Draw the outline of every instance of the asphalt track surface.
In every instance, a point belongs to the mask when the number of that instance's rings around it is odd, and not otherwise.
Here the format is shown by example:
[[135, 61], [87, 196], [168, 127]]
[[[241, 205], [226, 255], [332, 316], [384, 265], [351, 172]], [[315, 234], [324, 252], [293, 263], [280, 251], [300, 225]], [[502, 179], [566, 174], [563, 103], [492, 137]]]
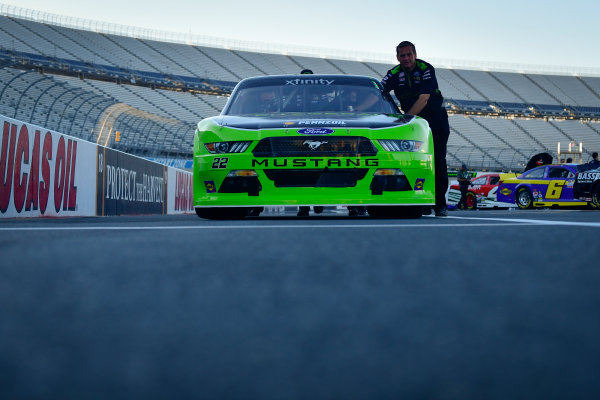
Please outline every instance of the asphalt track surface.
[[415, 220], [348, 218], [336, 213], [303, 218], [275, 215], [241, 221], [207, 221], [193, 215], [80, 218], [0, 221], [0, 399], [520, 399], [598, 399], [600, 392], [600, 245], [600, 212], [580, 210], [484, 211], [453, 211], [448, 218], [425, 217]]

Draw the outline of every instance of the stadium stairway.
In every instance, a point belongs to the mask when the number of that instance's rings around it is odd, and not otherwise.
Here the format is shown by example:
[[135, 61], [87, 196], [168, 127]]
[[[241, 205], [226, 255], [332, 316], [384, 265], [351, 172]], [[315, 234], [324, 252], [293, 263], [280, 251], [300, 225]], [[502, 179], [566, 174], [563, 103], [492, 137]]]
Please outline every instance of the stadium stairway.
[[[89, 46], [85, 44], [81, 38], [77, 41], [73, 39], [68, 35], [64, 33], [61, 29], [57, 29], [57, 28], [51, 25], [47, 25], [49, 29], [52, 29], [56, 34], [61, 36], [66, 41], [68, 41], [79, 47], [83, 48], [92, 55], [93, 55], [94, 59], [100, 60], [108, 65], [116, 66], [114, 62], [103, 54], [102, 54]], [[81, 56], [74, 58], [76, 59], [84, 61]], [[98, 62], [94, 60], [94, 64], [97, 64]]]
[[[103, 37], [111, 42], [129, 56], [133, 59], [137, 60], [138, 64], [140, 62], [147, 66], [149, 71], [156, 72], [161, 72], [154, 67], [151, 63], [143, 58], [139, 55], [133, 52], [111, 37], [111, 35], [101, 34]], [[130, 67], [125, 69], [131, 69]], [[125, 66], [120, 66], [123, 68]]]
[[[475, 143], [468, 137], [453, 127], [451, 125], [450, 129], [451, 133], [455, 133], [455, 134], [460, 136], [460, 137], [471, 145], [473, 149], [478, 149], [480, 152], [496, 162], [498, 165], [505, 169], [510, 167], [505, 165], [499, 160], [495, 157], [489, 152]], [[455, 154], [452, 155], [456, 158], [459, 159], [461, 158]]]
[[596, 105], [597, 104], [600, 104], [600, 94], [595, 91], [586, 81], [579, 76], [576, 76], [579, 82], [580, 81], [582, 85], [588, 89], [595, 97], [597, 101]]
[[228, 72], [234, 76], [239, 80], [243, 79], [242, 78], [242, 77], [226, 66], [220, 62], [215, 58], [211, 56], [208, 52], [202, 51], [202, 49], [196, 46], [192, 46], [193, 49], [200, 53], [205, 57], [206, 57], [216, 64], [221, 68]]
[[231, 52], [242, 59], [249, 64], [253, 65], [254, 67], [264, 75], [270, 75], [262, 69], [257, 65], [256, 64], [251, 62], [248, 58], [244, 57], [242, 53], [238, 51], [232, 50], [231, 51]]
[[[43, 48], [36, 49], [42, 54], [52, 54], [53, 51], [56, 55], [57, 48], [58, 49], [63, 52], [70, 57], [75, 60], [81, 60], [78, 56], [64, 46], [62, 46], [56, 41], [53, 42], [39, 33], [31, 29], [24, 23], [18, 19], [9, 17], [10, 22], [11, 21], [27, 32], [27, 34], [31, 35], [37, 38], [38, 42], [36, 42], [40, 45], [44, 44]], [[45, 27], [47, 25], [41, 25]]]
[[521, 96], [512, 88], [506, 84], [506, 83], [501, 80], [494, 74], [488, 71], [486, 71], [486, 73], [490, 78], [494, 80], [508, 91], [514, 95], [517, 99], [521, 100], [521, 103], [526, 104], [527, 104], [527, 101]]
[[527, 74], [523, 75], [532, 83], [543, 92], [556, 101], [556, 103], [564, 107], [564, 102], [559, 99], [539, 84]]
[[553, 121], [548, 121], [554, 128], [562, 134], [564, 135], [564, 136], [567, 140], [567, 142], [577, 142], [577, 140], [562, 129], [558, 124]]
[[527, 156], [514, 146], [499, 135], [491, 130], [487, 127], [482, 124], [475, 118], [472, 118], [473, 122], [478, 125], [481, 129], [487, 132], [491, 135], [496, 138], [501, 142], [505, 144], [508, 149], [512, 149], [515, 153], [521, 154], [523, 157], [527, 157]]
[[510, 121], [514, 126], [515, 127], [526, 136], [532, 140], [538, 145], [540, 149], [544, 149], [546, 147], [533, 135], [532, 135], [520, 125], [515, 122], [514, 120], [510, 120]]
[[489, 103], [493, 102], [483, 93], [475, 87], [466, 79], [462, 76], [461, 76], [459, 72], [453, 69], [451, 71], [457, 78], [461, 80], [476, 93], [484, 99]]
[[144, 40], [140, 40], [138, 39], [139, 42], [144, 45], [148, 47], [168, 60], [174, 65], [178, 66], [180, 68], [190, 74], [190, 76], [198, 76], [192, 71], [184, 65], [180, 64], [178, 61], [161, 51], [157, 46], [153, 46], [151, 42], [151, 41]]

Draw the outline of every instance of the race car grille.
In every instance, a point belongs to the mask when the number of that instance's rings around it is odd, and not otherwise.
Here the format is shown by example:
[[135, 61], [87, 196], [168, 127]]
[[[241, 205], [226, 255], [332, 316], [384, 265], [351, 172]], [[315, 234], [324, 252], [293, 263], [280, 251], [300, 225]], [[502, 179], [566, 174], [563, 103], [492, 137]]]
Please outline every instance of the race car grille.
[[304, 169], [295, 170], [291, 169], [277, 169], [263, 170], [268, 178], [273, 181], [276, 187], [352, 187], [356, 186], [358, 180], [363, 179], [369, 169], [356, 169], [322, 169], [318, 170]]
[[275, 137], [262, 139], [253, 150], [254, 157], [279, 157], [302, 156], [308, 157], [317, 156], [325, 157], [326, 156], [373, 156], [377, 154], [377, 150], [369, 139], [362, 137], [351, 136], [347, 137], [335, 136], [313, 136], [309, 137]]

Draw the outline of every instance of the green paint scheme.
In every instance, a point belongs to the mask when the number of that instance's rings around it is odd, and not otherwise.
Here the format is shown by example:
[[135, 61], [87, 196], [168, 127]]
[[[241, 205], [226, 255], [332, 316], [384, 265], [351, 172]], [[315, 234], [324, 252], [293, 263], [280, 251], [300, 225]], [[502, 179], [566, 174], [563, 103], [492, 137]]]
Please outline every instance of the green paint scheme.
[[[199, 125], [194, 139], [194, 203], [195, 207], [210, 206], [319, 205], [348, 204], [416, 204], [429, 205], [434, 203], [434, 180], [432, 148], [433, 144], [426, 121], [417, 117], [405, 126], [379, 130], [338, 128], [328, 137], [339, 136], [358, 135], [372, 139], [419, 139], [427, 142], [426, 152], [387, 152], [374, 140], [378, 152], [376, 156], [362, 157], [278, 157], [274, 158], [254, 157], [251, 151], [260, 139], [267, 137], [289, 136], [298, 129], [259, 130], [250, 132], [219, 126], [214, 118], [204, 119]], [[360, 168], [368, 168], [367, 174], [353, 187], [342, 188], [322, 187], [293, 187], [277, 188], [265, 174], [266, 169], [301, 169], [312, 170], [322, 167], [332, 160], [329, 164], [335, 167], [339, 164], [344, 168], [348, 163], [348, 159], [352, 160], [350, 169], [358, 162]], [[250, 196], [246, 193], [208, 193], [204, 182], [213, 182], [219, 189], [230, 170], [255, 170], [262, 188], [258, 196]], [[419, 191], [384, 192], [380, 195], [372, 195], [370, 188], [373, 175], [378, 168], [400, 168], [412, 187], [418, 179], [425, 179], [423, 189]], [[203, 143], [252, 139], [252, 145], [242, 154], [210, 154]], [[228, 158], [226, 168], [213, 168], [217, 159]], [[303, 168], [294, 165], [306, 164]]]
[[[242, 207], [253, 207], [277, 205], [433, 205], [435, 201], [434, 182], [433, 140], [428, 124], [423, 118], [390, 114], [366, 113], [362, 114], [338, 112], [328, 114], [298, 113], [284, 113], [246, 117], [242, 115], [232, 116], [223, 115], [202, 120], [198, 125], [194, 139], [193, 201], [196, 208], [237, 206]], [[347, 185], [319, 187], [308, 184], [295, 187], [277, 187], [270, 170], [290, 171], [295, 170], [297, 174], [345, 171], [350, 174], [358, 169], [363, 169], [354, 185]], [[354, 136], [362, 137], [371, 142], [377, 154], [332, 154], [311, 156], [310, 140], [333, 143], [338, 136], [348, 138]], [[253, 152], [260, 140], [268, 138], [281, 138], [296, 139], [303, 145], [301, 154], [268, 157], [254, 156]], [[410, 186], [409, 190], [383, 190], [380, 194], [373, 191], [374, 174], [379, 169], [400, 169]], [[254, 171], [255, 177], [240, 177], [238, 182], [247, 179], [253, 186], [258, 181], [260, 188], [239, 193], [232, 193], [224, 189], [224, 181], [232, 170]], [[210, 153], [205, 144], [209, 143], [250, 141], [249, 145], [242, 153]], [[379, 140], [407, 140], [423, 142], [419, 151], [386, 151]], [[327, 129], [326, 134], [302, 134], [305, 128]]]

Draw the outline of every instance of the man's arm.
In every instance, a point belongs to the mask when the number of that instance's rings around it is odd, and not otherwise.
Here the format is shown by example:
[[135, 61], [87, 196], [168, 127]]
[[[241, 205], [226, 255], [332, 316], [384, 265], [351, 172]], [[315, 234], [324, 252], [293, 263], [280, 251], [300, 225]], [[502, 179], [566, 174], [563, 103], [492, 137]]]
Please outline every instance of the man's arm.
[[408, 110], [407, 114], [412, 115], [418, 115], [425, 107], [430, 97], [430, 94], [420, 94], [418, 98], [411, 108]]

